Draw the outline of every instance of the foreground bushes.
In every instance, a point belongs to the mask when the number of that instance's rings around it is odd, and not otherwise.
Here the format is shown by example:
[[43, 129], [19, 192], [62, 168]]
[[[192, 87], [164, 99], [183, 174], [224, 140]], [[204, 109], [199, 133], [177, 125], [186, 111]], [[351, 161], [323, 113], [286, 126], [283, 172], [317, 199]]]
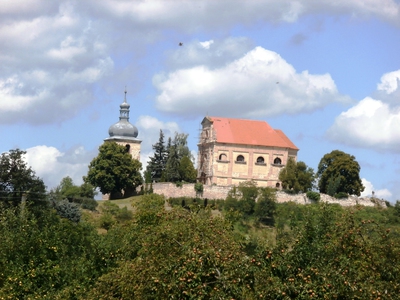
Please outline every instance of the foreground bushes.
[[[132, 219], [116, 223], [103, 235], [99, 235], [93, 227], [83, 222], [76, 223], [61, 218], [51, 211], [45, 211], [40, 218], [32, 216], [28, 211], [2, 209], [0, 216], [0, 299], [125, 299], [364, 299], [397, 299], [400, 292], [400, 262], [400, 234], [395, 220], [399, 218], [394, 208], [383, 210], [362, 207], [346, 208], [328, 204], [300, 205], [285, 203], [274, 206], [275, 227], [258, 226], [257, 230], [274, 233], [274, 240], [266, 240], [248, 230], [245, 234], [239, 234], [232, 218], [227, 217], [232, 210], [217, 214], [207, 207], [201, 206], [196, 211], [175, 207], [171, 210], [166, 210], [164, 197], [153, 195], [145, 195], [133, 203], [135, 213]], [[259, 210], [271, 211], [270, 203]], [[110, 214], [117, 210], [110, 204], [108, 210]], [[269, 191], [265, 190], [265, 199], [270, 199]]]

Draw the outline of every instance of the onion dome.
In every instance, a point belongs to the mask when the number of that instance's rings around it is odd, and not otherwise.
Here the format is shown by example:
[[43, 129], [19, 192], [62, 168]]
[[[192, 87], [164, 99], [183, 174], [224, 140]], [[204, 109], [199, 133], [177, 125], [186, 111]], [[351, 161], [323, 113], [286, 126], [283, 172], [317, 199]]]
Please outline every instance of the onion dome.
[[119, 121], [111, 126], [110, 126], [109, 130], [109, 134], [110, 138], [135, 139], [136, 139], [138, 135], [138, 129], [133, 125], [129, 122], [129, 110], [130, 106], [126, 101], [126, 94], [127, 92], [125, 90], [125, 96], [124, 101], [120, 106], [120, 114]]

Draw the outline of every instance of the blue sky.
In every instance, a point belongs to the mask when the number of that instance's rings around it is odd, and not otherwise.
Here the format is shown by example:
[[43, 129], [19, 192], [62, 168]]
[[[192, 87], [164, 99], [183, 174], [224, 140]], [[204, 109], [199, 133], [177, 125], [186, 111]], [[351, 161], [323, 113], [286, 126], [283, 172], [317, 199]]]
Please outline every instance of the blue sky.
[[3, 0], [0, 4], [0, 133], [2, 138], [0, 153], [19, 147], [27, 151], [27, 161], [49, 188], [55, 187], [64, 176], [71, 176], [78, 185], [99, 146], [108, 135], [108, 127], [117, 121], [126, 86], [131, 107], [130, 121], [138, 127], [142, 146], [142, 164], [146, 163], [161, 129], [169, 136], [176, 132], [188, 132], [190, 149], [195, 153], [200, 123], [205, 115], [265, 120], [275, 128], [282, 129], [300, 150], [297, 157], [315, 170], [323, 155], [337, 149], [355, 156], [360, 165], [366, 196], [373, 191], [380, 197], [394, 202], [400, 197], [400, 2], [396, 0], [296, 1], [280, 0], [234, 1], [230, 0], [188, 1], [165, 1], [89, 0], [85, 1]]

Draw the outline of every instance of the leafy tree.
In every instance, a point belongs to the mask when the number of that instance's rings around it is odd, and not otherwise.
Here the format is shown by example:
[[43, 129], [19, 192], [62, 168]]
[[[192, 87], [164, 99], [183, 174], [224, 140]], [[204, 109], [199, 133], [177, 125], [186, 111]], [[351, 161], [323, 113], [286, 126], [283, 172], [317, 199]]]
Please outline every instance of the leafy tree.
[[276, 209], [276, 193], [275, 189], [267, 187], [263, 188], [260, 188], [260, 194], [257, 201], [255, 205], [254, 214], [261, 222], [267, 223], [273, 225], [274, 223], [274, 217]]
[[2, 153], [0, 157], [0, 198], [4, 204], [14, 206], [18, 205], [21, 201], [23, 194], [27, 194], [27, 200], [36, 204], [46, 204], [45, 199], [46, 188], [42, 179], [36, 176], [35, 172], [29, 167], [24, 159], [26, 152], [19, 149], [15, 149], [5, 153]]
[[165, 181], [170, 182], [176, 182], [180, 180], [181, 180], [180, 171], [179, 173], [180, 166], [180, 162], [176, 145], [172, 145], [169, 149], [168, 158], [166, 165], [166, 167], [164, 172], [164, 176]]
[[188, 134], [180, 133], [175, 133], [175, 136], [172, 144], [174, 145], [179, 159], [180, 160], [185, 156], [187, 156], [191, 161], [193, 158], [193, 157], [191, 153], [187, 144], [187, 142]]
[[327, 193], [328, 191], [329, 181], [331, 180], [331, 184], [335, 184], [336, 180], [339, 183], [335, 193], [343, 192], [351, 195], [355, 195], [359, 196], [364, 189], [359, 175], [360, 171], [360, 166], [353, 156], [339, 150], [335, 150], [330, 153], [324, 155], [319, 164], [317, 173], [319, 189], [321, 193]]
[[154, 153], [147, 165], [146, 172], [147, 175], [145, 176], [146, 180], [150, 180], [148, 183], [155, 181], [160, 181], [166, 166], [167, 160], [167, 150], [164, 143], [164, 134], [161, 129], [158, 142], [152, 146]]
[[141, 163], [137, 160], [132, 158], [130, 154], [126, 152], [125, 147], [113, 142], [107, 142], [100, 146], [98, 156], [92, 160], [89, 166], [88, 174], [86, 178], [87, 182], [100, 189], [103, 194], [110, 194], [112, 198], [113, 195], [124, 194], [133, 190], [142, 183], [142, 178], [140, 173], [141, 167]]
[[183, 156], [180, 161], [179, 168], [180, 179], [183, 181], [187, 182], [192, 183], [196, 182], [197, 174], [197, 172], [192, 162], [188, 156]]
[[279, 179], [282, 183], [282, 187], [285, 189], [293, 189], [296, 193], [301, 192], [306, 192], [312, 189], [314, 180], [314, 173], [313, 169], [308, 167], [304, 162], [295, 162], [293, 158], [290, 157], [288, 161], [286, 166], [282, 169], [279, 175]]

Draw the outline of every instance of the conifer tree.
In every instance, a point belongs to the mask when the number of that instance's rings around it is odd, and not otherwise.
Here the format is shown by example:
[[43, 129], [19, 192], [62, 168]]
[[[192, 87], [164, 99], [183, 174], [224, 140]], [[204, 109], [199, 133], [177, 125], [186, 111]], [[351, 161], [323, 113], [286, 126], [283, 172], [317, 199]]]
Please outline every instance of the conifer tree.
[[158, 142], [156, 144], [152, 145], [152, 147], [154, 151], [154, 156], [150, 157], [150, 161], [148, 161], [148, 164], [146, 170], [147, 175], [145, 177], [147, 181], [148, 181], [150, 177], [151, 181], [149, 182], [157, 181], [161, 181], [162, 176], [166, 166], [167, 158], [167, 151], [164, 142], [164, 134], [162, 130], [160, 130], [160, 134]]

